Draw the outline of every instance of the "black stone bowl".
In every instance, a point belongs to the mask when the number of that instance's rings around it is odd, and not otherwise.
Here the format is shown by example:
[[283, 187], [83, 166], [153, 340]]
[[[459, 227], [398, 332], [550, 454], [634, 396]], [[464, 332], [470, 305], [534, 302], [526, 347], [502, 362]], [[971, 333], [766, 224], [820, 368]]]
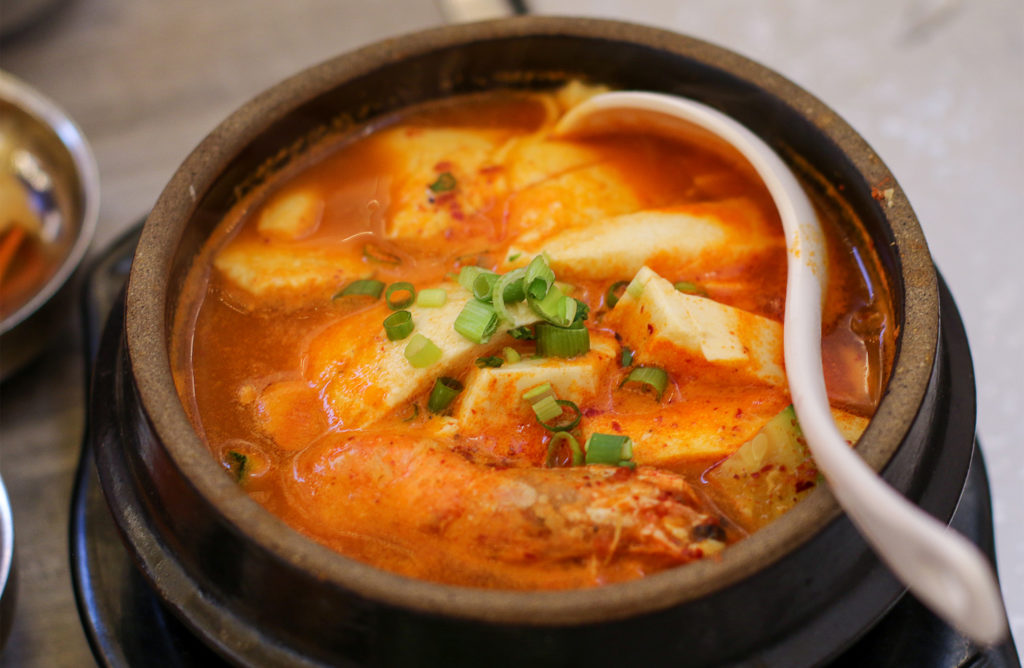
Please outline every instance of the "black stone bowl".
[[[939, 340], [940, 312], [935, 270], [917, 221], [898, 184], [869, 146], [829, 108], [779, 75], [722, 48], [657, 29], [600, 20], [528, 17], [436, 29], [381, 42], [309, 69], [267, 91], [228, 118], [187, 158], [164, 191], [143, 230], [128, 286], [124, 341], [113, 341], [115, 362], [97, 372], [94, 410], [108, 417], [93, 435], [102, 485], [126, 543], [147, 579], [169, 607], [211, 646], [233, 662], [267, 665], [410, 664], [527, 665], [633, 665], [639, 663], [809, 665], [833, 656], [871, 626], [902, 593], [822, 486], [780, 520], [712, 558], [624, 584], [564, 592], [487, 591], [411, 580], [350, 560], [296, 533], [257, 504], [225, 475], [191, 425], [175, 391], [169, 361], [170, 323], [187, 268], [208, 235], [240, 195], [326, 134], [426, 100], [499, 86], [544, 87], [578, 77], [617, 86], [689, 96], [730, 114], [778, 149], [810, 185], [829, 183], [861, 221], [890, 290], [899, 331], [896, 359], [877, 413], [857, 445], [857, 452], [898, 490], [944, 521], [950, 518], [962, 489], [973, 445], [974, 396], [950, 398], [951, 374]], [[891, 200], [878, 196], [877, 183], [893, 189]]]

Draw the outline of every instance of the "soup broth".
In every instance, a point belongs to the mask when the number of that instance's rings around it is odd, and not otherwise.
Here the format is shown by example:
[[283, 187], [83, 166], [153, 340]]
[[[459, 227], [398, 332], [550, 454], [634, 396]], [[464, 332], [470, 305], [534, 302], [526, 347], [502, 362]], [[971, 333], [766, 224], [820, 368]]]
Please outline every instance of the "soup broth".
[[[819, 484], [789, 400], [781, 348], [787, 256], [780, 222], [767, 191], [749, 168], [731, 158], [668, 137], [626, 131], [578, 140], [553, 136], [556, 120], [594, 90], [574, 83], [556, 92], [495, 92], [428, 105], [319, 147], [234, 207], [194, 263], [177, 310], [172, 356], [178, 390], [192, 421], [226, 471], [256, 500], [300, 532], [350, 557], [411, 577], [469, 586], [516, 589], [562, 589], [628, 580], [715, 554], [784, 513]], [[863, 243], [859, 226], [827, 188], [808, 182], [829, 241], [829, 271], [823, 333], [826, 382], [838, 426], [851, 443], [859, 437], [878, 402], [893, 355], [893, 319], [872, 249]]]

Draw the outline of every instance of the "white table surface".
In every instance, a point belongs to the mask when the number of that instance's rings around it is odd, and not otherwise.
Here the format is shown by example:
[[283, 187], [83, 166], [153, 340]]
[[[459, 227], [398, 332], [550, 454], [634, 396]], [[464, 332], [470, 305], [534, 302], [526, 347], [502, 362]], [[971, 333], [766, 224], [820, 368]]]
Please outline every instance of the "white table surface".
[[[1014, 636], [1024, 641], [1024, 323], [1024, 214], [1024, 3], [1019, 0], [599, 0], [531, 0], [536, 13], [610, 17], [651, 24], [715, 42], [768, 65], [818, 96], [858, 130], [892, 169], [917, 212], [935, 258], [960, 306], [972, 346], [978, 387], [979, 430], [993, 490], [998, 564]], [[440, 23], [441, 12], [427, 0], [396, 2], [309, 0], [175, 0], [70, 0], [40, 25], [0, 44], [0, 65], [57, 101], [82, 127], [97, 154], [102, 182], [101, 220], [93, 249], [102, 249], [147, 211], [178, 164], [198, 141], [232, 110], [263, 89], [301, 68], [376, 39]], [[0, 659], [2, 666], [80, 666], [92, 661], [75, 612], [67, 566], [66, 526], [70, 485], [84, 419], [79, 343], [69, 315], [67, 345], [0, 387], [0, 464], [13, 501], [21, 562], [21, 594], [12, 636]]]

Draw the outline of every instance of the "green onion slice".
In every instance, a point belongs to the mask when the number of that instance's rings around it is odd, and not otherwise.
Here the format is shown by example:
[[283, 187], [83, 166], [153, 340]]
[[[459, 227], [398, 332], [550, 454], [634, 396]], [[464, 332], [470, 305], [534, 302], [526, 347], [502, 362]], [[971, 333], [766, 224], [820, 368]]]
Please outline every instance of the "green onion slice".
[[[553, 432], [564, 432], [571, 431], [581, 422], [582, 412], [576, 404], [570, 400], [558, 399], [551, 397], [546, 397], [533, 405], [534, 412], [541, 425], [546, 429]], [[575, 414], [567, 423], [555, 423], [563, 416], [565, 407], [569, 409]]]
[[473, 293], [474, 284], [478, 275], [484, 273], [493, 273], [474, 265], [468, 265], [462, 267], [458, 275], [458, 283], [467, 290]]
[[505, 347], [503, 351], [505, 358], [509, 364], [513, 364], [517, 363], [521, 361], [521, 356], [519, 352], [514, 349], [510, 347]]
[[707, 290], [697, 283], [686, 281], [680, 281], [675, 283], [674, 284], [674, 289], [683, 293], [705, 297], [709, 296]]
[[229, 470], [234, 473], [237, 482], [242, 482], [247, 472], [248, 462], [248, 458], [245, 454], [232, 450], [227, 453]]
[[[389, 308], [396, 310], [404, 309], [410, 306], [414, 303], [416, 295], [416, 290], [412, 283], [402, 281], [389, 285], [385, 293], [385, 300]], [[404, 292], [408, 293], [406, 297], [393, 301], [392, 296], [396, 291], [400, 294]]]
[[418, 291], [416, 298], [416, 305], [421, 307], [434, 308], [443, 306], [447, 300], [447, 293], [445, 289], [441, 288], [429, 288]]
[[369, 296], [375, 299], [379, 299], [385, 287], [385, 283], [375, 279], [361, 279], [352, 282], [337, 294], [336, 293], [335, 298], [355, 295], [362, 296]]
[[418, 368], [424, 368], [436, 363], [442, 358], [442, 350], [428, 338], [418, 333], [412, 336], [404, 351], [404, 355], [413, 367]]
[[[527, 300], [532, 310], [546, 321], [556, 325], [564, 327], [570, 325], [573, 320], [567, 320], [563, 317], [568, 307], [563, 305], [563, 300], [571, 300], [571, 297], [566, 297], [557, 287], [551, 287], [543, 298], [539, 299], [535, 299], [530, 295], [528, 290]], [[573, 311], [573, 317], [575, 317], [575, 311]]]
[[472, 298], [466, 304], [454, 322], [454, 329], [468, 339], [478, 344], [486, 343], [497, 329], [498, 315], [490, 305]]
[[621, 354], [621, 360], [620, 362], [622, 367], [626, 367], [630, 366], [633, 362], [634, 358], [634, 353], [631, 349], [627, 347], [623, 347]]
[[548, 444], [548, 450], [545, 465], [550, 468], [555, 466], [558, 449], [562, 441], [567, 441], [571, 451], [573, 466], [581, 466], [584, 462], [584, 454], [577, 440], [567, 431], [558, 431], [553, 434]]
[[595, 432], [590, 435], [585, 444], [585, 463], [589, 465], [594, 464], [607, 464], [615, 466], [622, 466], [635, 467], [635, 462], [632, 461], [632, 440], [626, 435], [605, 434]]
[[659, 402], [668, 384], [668, 375], [666, 371], [658, 367], [648, 366], [636, 366], [629, 374], [619, 387], [630, 382], [635, 382], [645, 385], [650, 386], [654, 391]]
[[411, 422], [417, 418], [419, 414], [419, 405], [414, 403], [412, 406], [412, 410], [410, 414], [401, 421], [405, 422]]
[[524, 280], [527, 295], [535, 300], [543, 299], [548, 293], [555, 279], [555, 275], [545, 254], [543, 253], [534, 257], [526, 268]]
[[562, 408], [553, 394], [546, 394], [532, 404], [532, 409], [536, 417], [541, 424], [551, 421], [561, 416], [563, 412]]
[[499, 280], [499, 275], [494, 273], [484, 271], [477, 274], [473, 282], [472, 291], [475, 298], [481, 301], [488, 302], [492, 302], [492, 293], [494, 286]]
[[522, 396], [522, 399], [532, 404], [542, 399], [547, 396], [555, 397], [553, 389], [549, 381], [527, 390]]
[[400, 310], [388, 316], [383, 322], [383, 326], [388, 339], [392, 341], [397, 341], [405, 338], [411, 334], [415, 328], [410, 311]]
[[428, 186], [431, 191], [435, 193], [447, 192], [455, 189], [457, 183], [455, 178], [449, 170], [441, 173], [433, 183]]
[[376, 263], [392, 265], [399, 265], [402, 261], [400, 256], [383, 248], [375, 243], [370, 243], [364, 244], [362, 253], [364, 258]]
[[511, 271], [502, 276], [493, 286], [492, 303], [496, 312], [501, 319], [511, 322], [512, 318], [505, 306], [506, 302], [512, 303], [525, 300], [525, 294], [523, 286], [523, 279], [527, 270], [520, 268]]
[[536, 324], [537, 353], [543, 357], [556, 357], [569, 358], [586, 353], [590, 350], [590, 342], [589, 331], [585, 327], [573, 328], [563, 328], [541, 322]]
[[505, 360], [498, 356], [489, 356], [485, 357], [481, 357], [476, 359], [475, 363], [478, 368], [496, 368], [500, 367], [504, 364]]
[[463, 389], [463, 384], [454, 378], [446, 377], [440, 377], [436, 379], [428, 399], [428, 410], [434, 413], [439, 413], [445, 410], [454, 400]]
[[606, 292], [605, 297], [605, 302], [609, 308], [614, 308], [620, 299], [625, 289], [629, 284], [629, 281], [617, 281], [610, 286]]

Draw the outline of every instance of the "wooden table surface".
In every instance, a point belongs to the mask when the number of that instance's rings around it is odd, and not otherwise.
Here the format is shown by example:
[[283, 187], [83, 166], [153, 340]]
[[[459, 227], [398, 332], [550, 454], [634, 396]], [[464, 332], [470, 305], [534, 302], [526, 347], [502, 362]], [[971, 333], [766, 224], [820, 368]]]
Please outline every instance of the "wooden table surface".
[[[1019, 380], [1024, 324], [1020, 261], [1024, 131], [1024, 4], [1017, 0], [873, 0], [855, 3], [822, 3], [817, 0], [781, 0], [769, 4], [748, 0], [537, 0], [530, 5], [542, 13], [602, 15], [645, 22], [708, 39], [764, 62], [817, 94], [860, 130], [891, 166], [917, 209], [934, 253], [963, 309], [978, 368], [981, 431], [995, 491], [998, 554], [1015, 636], [1024, 636], [1024, 431], [1019, 415], [1024, 396]], [[92, 144], [100, 167], [102, 202], [94, 255], [144, 214], [185, 155], [228, 113], [265, 88], [304, 67], [375, 39], [441, 23], [441, 11], [430, 1], [244, 0], [65, 0], [40, 24], [0, 42], [0, 66], [49, 95], [77, 121]], [[0, 469], [11, 496], [17, 535], [20, 595], [11, 638], [0, 656], [0, 667], [87, 666], [93, 662], [75, 607], [68, 565], [67, 531], [70, 493], [84, 422], [83, 353], [76, 314], [69, 313], [58, 345], [23, 372], [0, 386]], [[981, 237], [993, 244], [971, 243]]]

